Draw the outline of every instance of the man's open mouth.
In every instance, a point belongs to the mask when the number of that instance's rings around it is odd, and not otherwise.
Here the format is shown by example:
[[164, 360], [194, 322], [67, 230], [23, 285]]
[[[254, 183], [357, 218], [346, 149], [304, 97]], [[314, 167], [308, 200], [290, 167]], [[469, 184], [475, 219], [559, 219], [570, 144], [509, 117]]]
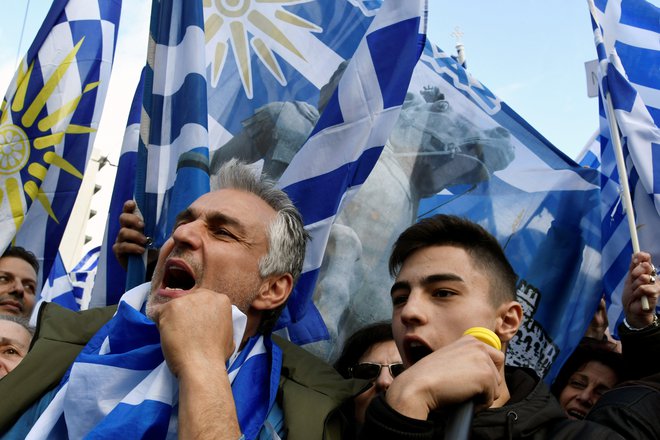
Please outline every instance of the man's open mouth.
[[165, 289], [176, 290], [190, 290], [196, 285], [196, 281], [188, 266], [175, 262], [168, 262], [165, 269], [163, 280], [163, 286]]

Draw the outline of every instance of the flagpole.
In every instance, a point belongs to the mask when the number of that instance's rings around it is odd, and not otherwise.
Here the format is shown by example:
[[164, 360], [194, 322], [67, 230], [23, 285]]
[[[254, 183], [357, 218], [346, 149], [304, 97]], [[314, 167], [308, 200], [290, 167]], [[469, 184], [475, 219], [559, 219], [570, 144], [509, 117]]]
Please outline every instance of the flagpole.
[[[619, 129], [616, 121], [613, 107], [609, 91], [605, 95], [605, 107], [613, 145], [614, 149], [618, 173], [622, 190], [622, 199], [628, 222], [629, 230], [634, 254], [640, 251], [639, 241], [634, 216], [634, 211], [623, 153]], [[650, 306], [646, 296], [641, 296], [642, 309], [646, 311], [650, 310]]]

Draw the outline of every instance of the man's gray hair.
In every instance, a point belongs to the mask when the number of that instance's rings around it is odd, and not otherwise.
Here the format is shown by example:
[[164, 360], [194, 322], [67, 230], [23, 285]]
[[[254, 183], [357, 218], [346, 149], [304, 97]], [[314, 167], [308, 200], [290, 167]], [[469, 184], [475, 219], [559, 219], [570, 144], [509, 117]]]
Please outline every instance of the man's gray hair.
[[18, 316], [10, 315], [0, 314], [0, 320], [4, 320], [17, 323], [26, 329], [30, 333], [31, 337], [34, 336], [35, 331], [34, 327], [30, 326], [28, 319], [22, 316]]
[[276, 218], [269, 226], [267, 232], [269, 246], [267, 255], [260, 260], [259, 265], [260, 274], [261, 278], [276, 274], [291, 273], [295, 284], [301, 273], [305, 254], [306, 240], [310, 237], [304, 228], [302, 217], [293, 203], [285, 192], [275, 187], [275, 183], [270, 179], [260, 177], [253, 168], [238, 160], [233, 159], [223, 164], [219, 171], [217, 189], [232, 189], [244, 191], [255, 195], [264, 201], [277, 212]]

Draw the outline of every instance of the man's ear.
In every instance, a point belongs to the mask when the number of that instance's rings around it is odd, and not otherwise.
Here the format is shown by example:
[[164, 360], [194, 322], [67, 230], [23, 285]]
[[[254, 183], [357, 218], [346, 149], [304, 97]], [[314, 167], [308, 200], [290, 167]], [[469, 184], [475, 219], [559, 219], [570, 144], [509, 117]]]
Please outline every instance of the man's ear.
[[267, 277], [262, 284], [258, 294], [251, 304], [251, 308], [258, 310], [271, 310], [277, 308], [287, 300], [293, 288], [293, 278], [291, 274], [285, 273], [287, 274], [274, 275]]
[[497, 311], [497, 316], [495, 332], [503, 343], [510, 341], [517, 332], [522, 322], [523, 314], [522, 306], [516, 301], [510, 301], [501, 304]]

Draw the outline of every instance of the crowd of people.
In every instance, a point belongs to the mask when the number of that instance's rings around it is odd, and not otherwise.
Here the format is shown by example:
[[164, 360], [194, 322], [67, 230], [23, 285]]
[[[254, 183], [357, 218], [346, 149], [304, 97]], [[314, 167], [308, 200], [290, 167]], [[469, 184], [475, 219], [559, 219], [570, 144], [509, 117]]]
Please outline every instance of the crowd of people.
[[[419, 221], [401, 233], [390, 256], [392, 321], [368, 326], [348, 339], [334, 368], [273, 332], [273, 328], [300, 274], [308, 238], [300, 215], [285, 193], [234, 159], [222, 166], [217, 190], [203, 195], [180, 214], [171, 235], [158, 254], [151, 281], [126, 292], [119, 305], [74, 312], [48, 302], [41, 305], [36, 316], [36, 334], [25, 319], [33, 314], [38, 268], [35, 257], [21, 248], [9, 248], [0, 259], [0, 314], [1, 366], [0, 433], [6, 438], [128, 438], [291, 439], [446, 439], [451, 425], [465, 425], [472, 439], [612, 438], [659, 438], [660, 376], [655, 360], [659, 351], [660, 328], [655, 310], [660, 289], [649, 253], [633, 254], [623, 293], [625, 320], [619, 325], [622, 354], [602, 336], [586, 338], [566, 363], [550, 390], [533, 370], [506, 365], [505, 350], [522, 323], [523, 310], [516, 298], [516, 275], [496, 239], [480, 226], [457, 216], [438, 215]], [[120, 259], [131, 253], [144, 253], [148, 241], [131, 201], [120, 218], [122, 229], [114, 249]], [[464, 332], [473, 326], [492, 330], [503, 347], [493, 347]], [[651, 307], [641, 306], [645, 297]]]

